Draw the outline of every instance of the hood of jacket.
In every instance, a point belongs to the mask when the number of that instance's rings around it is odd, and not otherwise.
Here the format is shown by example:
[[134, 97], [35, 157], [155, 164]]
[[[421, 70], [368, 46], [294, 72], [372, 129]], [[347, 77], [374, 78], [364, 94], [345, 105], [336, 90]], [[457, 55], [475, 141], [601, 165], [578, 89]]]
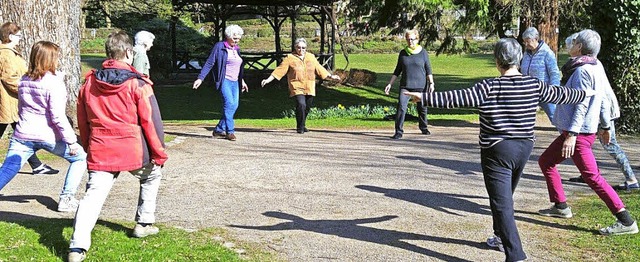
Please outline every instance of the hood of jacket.
[[103, 62], [102, 66], [103, 68], [99, 70], [92, 70], [87, 76], [93, 75], [97, 84], [96, 87], [100, 92], [107, 94], [116, 93], [127, 87], [129, 85], [125, 82], [130, 79], [135, 78], [148, 83], [148, 84], [153, 85], [150, 79], [137, 72], [133, 66], [124, 62], [112, 59], [108, 59]]

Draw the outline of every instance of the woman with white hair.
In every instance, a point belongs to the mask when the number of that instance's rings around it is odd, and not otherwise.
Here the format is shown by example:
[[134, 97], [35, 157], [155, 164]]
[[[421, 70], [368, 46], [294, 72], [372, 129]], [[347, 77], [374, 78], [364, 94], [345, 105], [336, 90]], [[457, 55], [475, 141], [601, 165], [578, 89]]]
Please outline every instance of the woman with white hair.
[[[535, 27], [528, 27], [522, 34], [525, 50], [521, 65], [521, 70], [522, 74], [532, 76], [550, 85], [560, 85], [560, 72], [557, 65], [556, 56], [547, 44], [540, 39], [538, 31]], [[541, 103], [540, 106], [547, 115], [550, 121], [553, 122], [554, 114], [556, 105], [548, 103]]]
[[133, 49], [134, 53], [133, 63], [132, 64], [135, 69], [139, 72], [147, 76], [149, 76], [150, 65], [147, 53], [153, 45], [153, 42], [155, 38], [154, 34], [143, 30], [136, 33], [135, 38], [135, 45]]
[[267, 79], [262, 80], [261, 85], [263, 87], [275, 79], [279, 80], [287, 74], [290, 97], [295, 97], [296, 107], [296, 131], [300, 134], [310, 131], [306, 128], [306, 118], [312, 106], [313, 100], [316, 94], [315, 83], [316, 75], [324, 79], [329, 77], [333, 79], [340, 80], [339, 76], [331, 74], [319, 63], [313, 54], [307, 52], [307, 41], [303, 38], [299, 38], [294, 41], [294, 49], [293, 53], [289, 54]]
[[[625, 178], [625, 183], [612, 186], [616, 190], [639, 190], [640, 186], [626, 154], [617, 141], [615, 129], [615, 120], [620, 117], [620, 110], [618, 101], [613, 90], [607, 80], [607, 84], [605, 87], [605, 91], [610, 103], [611, 113], [611, 123], [609, 133], [610, 136], [608, 144], [602, 136], [598, 137], [600, 143], [610, 156], [614, 159]], [[569, 59], [561, 69], [563, 74], [561, 84], [565, 84], [576, 68], [585, 64], [590, 64], [602, 66], [599, 60], [594, 57], [588, 56], [582, 56], [578, 55], [577, 57], [572, 56], [572, 51], [573, 43], [578, 35], [578, 33], [575, 33], [566, 38], [565, 42], [567, 51], [571, 57]], [[580, 176], [569, 178], [570, 182], [576, 182], [585, 183], [584, 179]]]
[[594, 155], [592, 151], [592, 146], [596, 138], [596, 134], [600, 133], [603, 144], [609, 144], [612, 119], [610, 100], [607, 95], [607, 89], [610, 85], [603, 67], [596, 59], [601, 46], [601, 39], [597, 32], [588, 29], [580, 32], [573, 42], [570, 53], [576, 63], [567, 82], [567, 87], [579, 90], [593, 90], [597, 94], [579, 104], [571, 105], [559, 105], [556, 109], [554, 124], [562, 132], [548, 147], [539, 158], [538, 162], [547, 184], [550, 202], [555, 203], [549, 208], [538, 211], [540, 215], [564, 218], [571, 218], [573, 214], [563, 189], [561, 176], [556, 166], [570, 157], [582, 175], [582, 179], [588, 184], [605, 203], [610, 211], [617, 219], [613, 225], [600, 229], [600, 234], [605, 235], [632, 234], [638, 233], [637, 223], [625, 208], [624, 204], [616, 192], [601, 175]]
[[513, 195], [533, 148], [535, 138], [534, 133], [537, 106], [539, 102], [549, 102], [558, 104], [571, 103], [580, 103], [585, 97], [594, 94], [586, 91], [557, 86], [551, 86], [531, 76], [522, 75], [518, 69], [522, 55], [522, 48], [515, 39], [505, 38], [498, 41], [493, 49], [496, 67], [500, 73], [501, 77], [486, 79], [477, 83], [471, 88], [441, 92], [404, 92], [405, 95], [414, 96], [427, 106], [443, 108], [470, 107], [478, 107], [480, 117], [480, 134], [481, 162], [486, 189], [488, 193], [493, 220], [493, 230], [495, 235], [487, 239], [487, 244], [505, 252], [506, 257], [505, 261], [521, 261], [527, 258], [523, 250], [514, 216], [514, 208]]
[[213, 137], [223, 137], [231, 141], [236, 141], [235, 130], [234, 117], [239, 105], [239, 86], [242, 85], [242, 92], [248, 92], [248, 87], [243, 78], [243, 60], [240, 55], [240, 49], [238, 45], [244, 33], [241, 27], [237, 25], [230, 25], [225, 28], [225, 41], [218, 42], [214, 45], [208, 58], [192, 88], [197, 89], [213, 68], [213, 78], [216, 89], [220, 91], [223, 103], [223, 113], [212, 134]]

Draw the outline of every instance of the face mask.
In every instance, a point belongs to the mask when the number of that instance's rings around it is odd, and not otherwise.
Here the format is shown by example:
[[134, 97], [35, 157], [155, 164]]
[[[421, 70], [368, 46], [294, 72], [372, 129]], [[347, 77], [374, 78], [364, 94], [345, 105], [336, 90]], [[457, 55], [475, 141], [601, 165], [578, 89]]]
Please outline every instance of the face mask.
[[21, 36], [12, 34], [10, 34], [9, 37], [10, 42], [14, 43], [18, 43], [21, 38]]

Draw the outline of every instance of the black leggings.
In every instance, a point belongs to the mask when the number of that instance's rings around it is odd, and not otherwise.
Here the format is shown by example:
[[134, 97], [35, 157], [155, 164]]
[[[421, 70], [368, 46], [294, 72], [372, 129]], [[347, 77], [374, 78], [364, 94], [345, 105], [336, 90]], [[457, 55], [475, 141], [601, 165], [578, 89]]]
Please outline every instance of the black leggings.
[[[31, 156], [31, 157], [27, 159], [28, 164], [30, 165], [32, 169], [34, 169], [42, 165], [42, 163], [39, 159], [35, 153]], [[1, 123], [0, 126], [0, 136], [1, 138], [6, 130], [6, 129], [9, 124], [3, 123]], [[15, 131], [17, 123], [15, 122], [13, 123], [11, 123], [11, 125], [14, 131]]]

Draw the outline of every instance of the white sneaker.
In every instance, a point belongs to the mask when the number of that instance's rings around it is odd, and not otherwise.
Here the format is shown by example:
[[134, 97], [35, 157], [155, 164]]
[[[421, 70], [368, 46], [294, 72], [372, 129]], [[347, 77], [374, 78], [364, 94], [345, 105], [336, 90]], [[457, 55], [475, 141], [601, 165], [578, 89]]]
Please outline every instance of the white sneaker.
[[86, 258], [86, 252], [84, 251], [79, 252], [73, 251], [68, 253], [68, 258], [66, 259], [70, 262], [80, 262], [85, 260]]
[[71, 196], [64, 196], [60, 198], [57, 210], [59, 212], [74, 212], [78, 209], [79, 202], [78, 200]]
[[486, 242], [486, 243], [489, 247], [496, 248], [502, 252], [504, 252], [504, 248], [500, 237], [493, 235], [493, 236], [488, 238]]
[[152, 225], [143, 226], [137, 223], [133, 230], [133, 237], [139, 238], [143, 238], [152, 235], [158, 234], [160, 229]]
[[635, 234], [639, 232], [636, 220], [632, 225], [628, 226], [624, 226], [620, 221], [616, 221], [613, 225], [603, 228], [599, 230], [599, 233], [603, 235], [614, 235], [631, 234]]

